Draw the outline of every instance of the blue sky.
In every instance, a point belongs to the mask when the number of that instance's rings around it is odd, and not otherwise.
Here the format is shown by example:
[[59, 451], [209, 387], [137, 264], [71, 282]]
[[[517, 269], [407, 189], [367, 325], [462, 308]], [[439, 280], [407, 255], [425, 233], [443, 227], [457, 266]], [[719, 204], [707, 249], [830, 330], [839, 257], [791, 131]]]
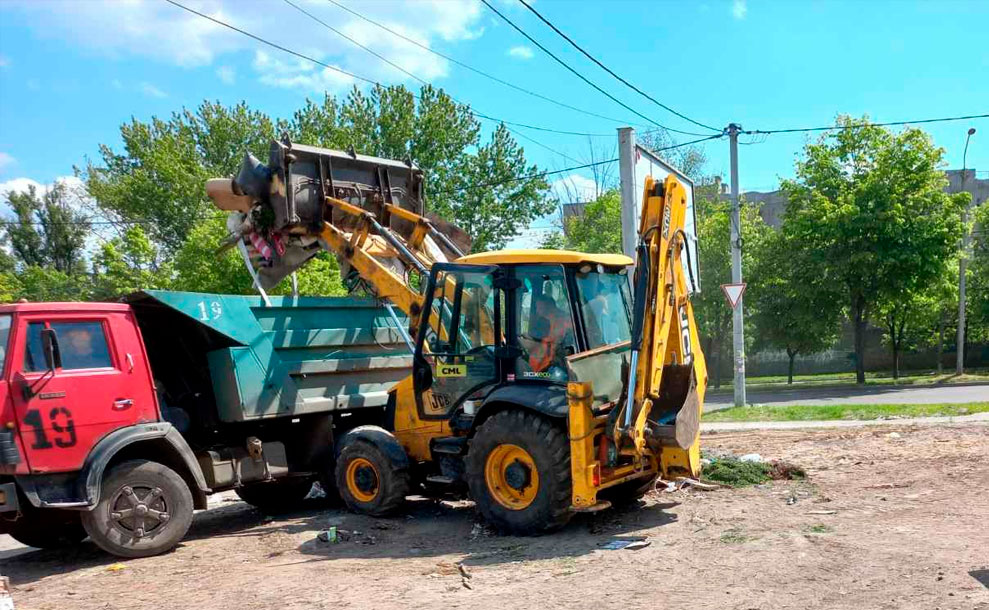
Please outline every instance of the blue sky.
[[[837, 113], [868, 114], [877, 122], [989, 113], [989, 1], [885, 2], [712, 1], [694, 2], [574, 2], [539, 0], [534, 6], [608, 66], [670, 106], [705, 123], [721, 127], [733, 120], [749, 130], [829, 125]], [[194, 17], [160, 0], [98, 1], [0, 1], [0, 183], [49, 182], [97, 155], [99, 143], [119, 146], [118, 126], [132, 116], [144, 120], [213, 98], [229, 104], [244, 100], [274, 116], [288, 116], [308, 98], [343, 92], [354, 83]], [[596, 113], [636, 123], [643, 122], [560, 67], [477, 2], [413, 2], [340, 0], [343, 4], [400, 30], [433, 48], [518, 85]], [[513, 121], [572, 131], [613, 134], [618, 123], [579, 114], [505, 88], [398, 40], [323, 0], [298, 0], [306, 9], [485, 113]], [[278, 1], [184, 0], [187, 4], [297, 50], [382, 82], [415, 82]], [[494, 4], [520, 26], [599, 85], [657, 122], [691, 132], [699, 129], [640, 98], [579, 55], [514, 0], [494, 0]], [[740, 148], [741, 189], [768, 190], [793, 173], [793, 162], [807, 135], [774, 135]], [[967, 161], [989, 178], [989, 119], [926, 125], [952, 168], [960, 167], [966, 128], [976, 126]], [[544, 145], [581, 162], [589, 158], [588, 138], [521, 130]], [[527, 155], [542, 167], [558, 170], [575, 162], [523, 139]], [[706, 145], [708, 173], [728, 173], [728, 144], [724, 139]], [[613, 151], [614, 136], [592, 138], [599, 149]]]

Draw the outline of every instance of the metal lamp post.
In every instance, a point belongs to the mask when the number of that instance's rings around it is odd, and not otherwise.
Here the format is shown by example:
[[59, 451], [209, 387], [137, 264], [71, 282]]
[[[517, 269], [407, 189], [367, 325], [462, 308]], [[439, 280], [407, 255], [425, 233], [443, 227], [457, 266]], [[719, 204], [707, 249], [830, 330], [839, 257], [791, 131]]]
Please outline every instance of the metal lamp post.
[[[959, 306], [957, 336], [956, 365], [956, 374], [961, 375], [964, 371], [964, 350], [966, 303], [966, 280], [967, 254], [970, 237], [967, 225], [970, 205], [963, 214], [963, 232], [961, 253], [959, 263]], [[967, 168], [967, 150], [971, 136], [976, 133], [976, 128], [968, 128], [963, 155], [963, 162], [960, 191], [964, 191]]]

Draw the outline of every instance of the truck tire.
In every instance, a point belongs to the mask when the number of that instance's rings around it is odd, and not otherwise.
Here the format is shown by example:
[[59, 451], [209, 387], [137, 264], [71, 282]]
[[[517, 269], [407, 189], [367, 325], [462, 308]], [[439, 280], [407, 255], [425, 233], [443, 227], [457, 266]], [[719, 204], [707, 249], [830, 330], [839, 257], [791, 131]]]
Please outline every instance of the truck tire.
[[406, 468], [399, 468], [387, 457], [386, 453], [365, 440], [357, 440], [343, 448], [336, 462], [335, 473], [336, 485], [341, 498], [349, 509], [355, 512], [376, 516], [383, 516], [393, 513], [402, 506], [410, 488], [410, 476]]
[[80, 513], [75, 511], [51, 509], [39, 509], [29, 505], [25, 499], [20, 517], [14, 521], [6, 524], [6, 533], [19, 542], [27, 546], [43, 549], [60, 549], [76, 545], [83, 541], [87, 535], [80, 521]]
[[156, 555], [173, 549], [185, 535], [192, 522], [194, 508], [192, 494], [181, 476], [163, 464], [145, 460], [129, 460], [116, 465], [107, 472], [103, 479], [100, 500], [93, 510], [82, 514], [82, 524], [95, 544], [111, 554], [132, 558]]
[[562, 427], [536, 414], [519, 410], [510, 410], [495, 414], [480, 426], [470, 444], [467, 459], [467, 477], [471, 495], [478, 509], [486, 520], [502, 532], [517, 535], [538, 534], [562, 527], [571, 518], [572, 488], [569, 443]]
[[601, 491], [597, 497], [611, 502], [613, 506], [628, 506], [638, 501], [646, 494], [654, 488], [657, 476], [656, 475], [643, 479], [637, 479], [616, 485], [616, 486]]
[[274, 481], [249, 484], [235, 489], [235, 493], [244, 501], [263, 511], [271, 513], [285, 512], [300, 507], [313, 486], [313, 479], [294, 477]]

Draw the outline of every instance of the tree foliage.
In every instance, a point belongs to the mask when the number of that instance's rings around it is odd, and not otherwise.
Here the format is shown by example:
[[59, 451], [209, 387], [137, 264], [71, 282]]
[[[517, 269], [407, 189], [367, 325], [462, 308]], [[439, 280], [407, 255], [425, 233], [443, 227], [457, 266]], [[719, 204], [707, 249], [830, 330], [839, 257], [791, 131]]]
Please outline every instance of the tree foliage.
[[835, 286], [822, 280], [801, 254], [805, 251], [799, 243], [794, 243], [791, 236], [784, 231], [768, 232], [755, 254], [753, 266], [748, 270], [747, 306], [751, 308], [749, 318], [755, 329], [754, 349], [783, 349], [788, 355], [788, 383], [792, 383], [796, 355], [806, 355], [822, 351], [832, 346], [839, 335], [842, 312], [840, 296]]
[[956, 248], [961, 229], [961, 199], [949, 197], [942, 191], [947, 181], [941, 169], [943, 153], [923, 131], [908, 128], [898, 134], [863, 120], [840, 117], [836, 125], [841, 128], [804, 147], [803, 159], [796, 164], [796, 179], [783, 181], [782, 188], [789, 201], [782, 228], [806, 251], [801, 253], [826, 282], [840, 286], [854, 324], [857, 380], [864, 384], [865, 328], [882, 300], [912, 294], [934, 279]]

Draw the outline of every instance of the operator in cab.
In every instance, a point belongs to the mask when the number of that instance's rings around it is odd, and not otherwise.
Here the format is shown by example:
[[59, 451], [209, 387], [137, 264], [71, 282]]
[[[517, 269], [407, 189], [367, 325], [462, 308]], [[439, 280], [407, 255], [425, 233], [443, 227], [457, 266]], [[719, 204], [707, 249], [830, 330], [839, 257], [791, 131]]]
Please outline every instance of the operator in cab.
[[554, 365], [565, 368], [565, 355], [562, 347], [567, 344], [573, 344], [573, 327], [569, 314], [559, 308], [553, 298], [545, 294], [535, 296], [535, 315], [531, 328], [531, 336], [521, 338], [528, 352], [528, 362], [532, 371], [536, 373], [546, 372]]

